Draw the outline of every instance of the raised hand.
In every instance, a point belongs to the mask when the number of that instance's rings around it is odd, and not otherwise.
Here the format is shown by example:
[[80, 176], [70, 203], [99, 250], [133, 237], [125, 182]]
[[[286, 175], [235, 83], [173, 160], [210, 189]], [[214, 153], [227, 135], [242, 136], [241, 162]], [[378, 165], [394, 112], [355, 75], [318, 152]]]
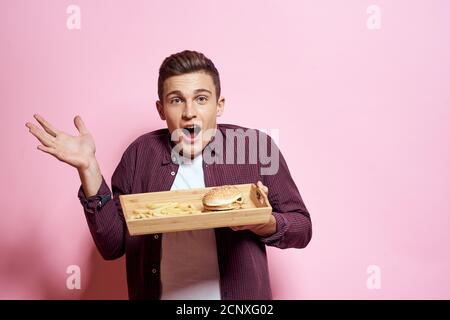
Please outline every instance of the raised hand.
[[80, 170], [84, 170], [88, 168], [90, 164], [95, 161], [95, 144], [92, 136], [87, 129], [80, 116], [76, 116], [74, 119], [74, 123], [79, 132], [79, 135], [73, 136], [57, 129], [43, 118], [43, 117], [35, 113], [34, 117], [42, 127], [44, 130], [29, 122], [26, 123], [26, 127], [29, 128], [29, 132], [35, 136], [41, 143], [37, 148], [42, 151], [52, 155], [59, 160], [68, 164]]

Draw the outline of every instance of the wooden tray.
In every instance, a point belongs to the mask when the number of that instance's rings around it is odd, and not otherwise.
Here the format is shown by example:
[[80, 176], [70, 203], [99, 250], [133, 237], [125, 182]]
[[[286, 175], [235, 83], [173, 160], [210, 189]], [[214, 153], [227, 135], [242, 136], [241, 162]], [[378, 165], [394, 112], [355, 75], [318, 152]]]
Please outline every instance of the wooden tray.
[[[265, 193], [260, 190], [255, 184], [241, 184], [236, 186], [242, 192], [245, 203], [244, 208], [225, 211], [204, 211], [202, 203], [202, 199], [205, 193], [212, 188], [190, 189], [169, 191], [132, 194], [119, 196], [120, 201], [130, 235], [138, 235], [193, 230], [267, 223], [269, 221], [272, 209]], [[145, 208], [147, 204], [154, 203], [167, 203], [169, 202], [188, 202], [193, 204], [197, 208], [203, 211], [202, 213], [196, 213], [181, 215], [153, 216], [142, 219], [133, 219], [133, 209]]]

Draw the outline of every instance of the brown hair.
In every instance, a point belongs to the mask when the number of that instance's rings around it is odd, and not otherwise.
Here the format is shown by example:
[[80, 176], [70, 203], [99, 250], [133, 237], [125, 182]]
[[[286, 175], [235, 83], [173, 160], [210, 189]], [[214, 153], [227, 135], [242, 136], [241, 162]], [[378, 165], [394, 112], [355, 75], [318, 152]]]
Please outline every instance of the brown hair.
[[211, 60], [199, 52], [188, 50], [184, 50], [184, 51], [177, 53], [171, 55], [164, 60], [159, 69], [158, 86], [158, 92], [159, 100], [163, 103], [163, 84], [166, 79], [172, 76], [195, 72], [204, 72], [212, 77], [215, 88], [217, 100], [219, 99], [221, 89], [220, 86], [220, 79], [218, 71]]

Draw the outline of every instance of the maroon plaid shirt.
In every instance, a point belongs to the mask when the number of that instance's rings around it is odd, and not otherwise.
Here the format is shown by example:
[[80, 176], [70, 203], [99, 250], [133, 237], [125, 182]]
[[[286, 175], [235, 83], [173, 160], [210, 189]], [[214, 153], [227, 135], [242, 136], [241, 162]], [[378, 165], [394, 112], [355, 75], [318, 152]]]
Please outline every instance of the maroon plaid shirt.
[[[111, 191], [104, 178], [97, 194], [91, 197], [86, 197], [81, 185], [77, 194], [83, 206], [90, 231], [97, 247], [104, 259], [109, 260], [117, 259], [126, 253], [126, 265], [129, 299], [159, 299], [161, 295], [160, 264], [162, 234], [135, 236], [129, 236], [119, 200], [119, 195], [170, 190], [179, 165], [171, 159], [171, 148], [170, 135], [167, 129], [161, 129], [140, 136], [126, 149], [112, 177], [112, 190], [113, 198], [109, 201]], [[215, 228], [220, 279], [221, 299], [272, 299], [265, 245], [281, 248], [304, 248], [310, 241], [312, 234], [312, 227], [310, 217], [299, 192], [290, 174], [286, 163], [278, 148], [272, 150], [269, 136], [268, 152], [279, 152], [279, 169], [275, 175], [261, 175], [262, 162], [239, 164], [210, 164], [203, 162], [205, 186], [209, 187], [230, 184], [256, 183], [260, 179], [269, 189], [269, 198], [277, 224], [277, 232], [269, 237], [261, 237], [250, 231], [234, 231], [229, 228]], [[222, 135], [225, 147], [223, 151], [214, 147], [214, 143], [220, 139], [214, 139], [206, 146], [213, 155], [212, 149], [217, 153], [225, 152], [232, 144], [236, 152], [238, 147], [237, 143], [230, 144], [226, 139], [225, 130], [236, 129], [247, 130], [236, 125], [218, 124], [217, 134]], [[259, 146], [250, 146], [249, 139], [245, 139], [247, 161], [249, 152], [255, 151]], [[257, 130], [258, 135], [265, 135]]]

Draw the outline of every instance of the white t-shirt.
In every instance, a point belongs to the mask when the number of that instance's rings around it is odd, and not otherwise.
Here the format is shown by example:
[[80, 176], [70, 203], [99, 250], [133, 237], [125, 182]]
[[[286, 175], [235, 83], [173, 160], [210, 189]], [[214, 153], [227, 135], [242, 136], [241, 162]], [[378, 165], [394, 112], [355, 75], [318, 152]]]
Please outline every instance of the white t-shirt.
[[[162, 300], [177, 300], [181, 299], [192, 300], [220, 300], [220, 277], [218, 263], [216, 242], [214, 229], [164, 233], [162, 236], [162, 251], [161, 264]], [[202, 161], [202, 156], [201, 154], [188, 163], [179, 165], [178, 171], [172, 186], [171, 190], [195, 188], [205, 188]]]

